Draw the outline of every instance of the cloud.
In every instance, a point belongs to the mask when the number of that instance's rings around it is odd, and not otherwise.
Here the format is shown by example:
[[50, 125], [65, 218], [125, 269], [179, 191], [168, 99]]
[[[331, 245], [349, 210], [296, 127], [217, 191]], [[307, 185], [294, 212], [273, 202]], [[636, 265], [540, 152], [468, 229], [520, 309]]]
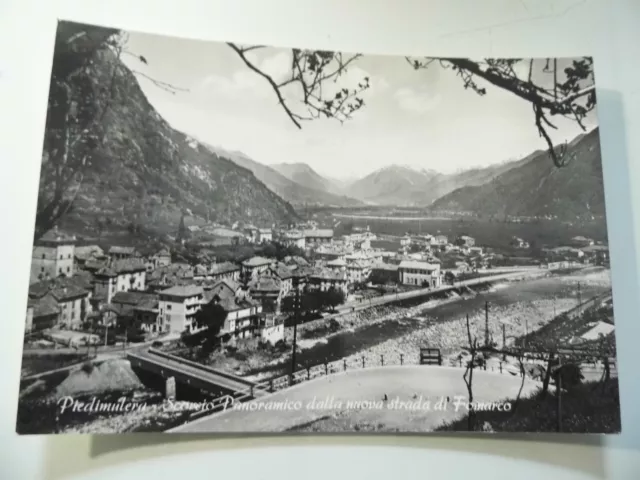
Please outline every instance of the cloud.
[[407, 111], [418, 114], [422, 114], [435, 108], [440, 102], [440, 94], [432, 95], [423, 90], [418, 91], [414, 89], [406, 87], [404, 87], [397, 90], [393, 95], [398, 103], [399, 107]]

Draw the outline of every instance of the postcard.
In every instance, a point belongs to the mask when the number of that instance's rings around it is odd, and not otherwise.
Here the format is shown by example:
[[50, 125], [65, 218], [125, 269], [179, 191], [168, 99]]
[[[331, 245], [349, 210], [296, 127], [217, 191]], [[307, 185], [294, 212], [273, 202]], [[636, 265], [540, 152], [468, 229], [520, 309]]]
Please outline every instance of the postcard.
[[191, 40], [60, 21], [55, 40], [27, 300], [17, 430], [21, 434], [155, 432], [369, 433], [437, 432], [441, 431], [618, 433], [621, 429], [612, 290], [593, 59], [589, 58], [439, 58], [388, 56]]

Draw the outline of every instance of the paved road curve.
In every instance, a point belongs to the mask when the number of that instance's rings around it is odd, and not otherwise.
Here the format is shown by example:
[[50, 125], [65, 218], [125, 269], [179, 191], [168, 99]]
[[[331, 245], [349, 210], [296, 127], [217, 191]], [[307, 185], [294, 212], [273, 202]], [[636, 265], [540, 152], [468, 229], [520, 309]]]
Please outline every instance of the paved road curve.
[[[297, 429], [314, 421], [326, 423], [326, 431], [350, 431], [356, 423], [381, 425], [388, 431], [421, 432], [432, 431], [444, 421], [451, 421], [461, 417], [466, 413], [465, 409], [455, 410], [453, 403], [455, 396], [468, 397], [463, 377], [464, 369], [449, 367], [421, 366], [390, 366], [343, 372], [312, 380], [244, 404], [262, 404], [263, 408], [254, 410], [240, 410], [232, 409], [197, 420], [168, 431], [179, 433], [232, 432], [279, 432]], [[473, 383], [474, 401], [489, 402], [516, 398], [522, 378], [498, 373], [475, 370]], [[388, 399], [383, 409], [359, 408], [347, 408], [347, 402], [362, 401], [380, 403], [386, 393]], [[451, 398], [451, 402], [442, 412], [424, 408], [424, 402], [429, 399], [433, 405], [441, 398]], [[526, 376], [522, 396], [532, 393], [540, 384]], [[410, 409], [407, 402], [423, 402], [423, 409]], [[320, 402], [336, 407], [338, 401], [342, 404], [339, 408], [323, 409]], [[397, 409], [391, 408], [396, 398], [404, 404], [404, 408], [399, 404]], [[268, 404], [289, 407], [284, 409], [267, 408]], [[341, 422], [336, 430], [332, 429], [336, 421]], [[338, 419], [325, 418], [333, 416]]]

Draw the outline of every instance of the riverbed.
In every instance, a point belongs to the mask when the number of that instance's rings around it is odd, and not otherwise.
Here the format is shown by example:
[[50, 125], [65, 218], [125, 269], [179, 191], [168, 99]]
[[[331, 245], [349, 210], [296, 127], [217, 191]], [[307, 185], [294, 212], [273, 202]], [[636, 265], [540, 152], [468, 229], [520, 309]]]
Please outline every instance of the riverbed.
[[[305, 339], [303, 329], [295, 361], [299, 369], [345, 358], [348, 363], [359, 362], [365, 357], [365, 361], [382, 362], [381, 355], [385, 356], [387, 364], [400, 362], [400, 354], [404, 363], [417, 363], [420, 347], [440, 348], [444, 355], [450, 355], [460, 350], [467, 342], [465, 321], [468, 314], [472, 333], [484, 342], [486, 307], [488, 311], [490, 338], [501, 346], [503, 325], [507, 339], [520, 336], [538, 329], [550, 321], [557, 315], [576, 306], [580, 302], [609, 291], [611, 283], [609, 271], [601, 268], [589, 268], [577, 272], [553, 275], [538, 279], [499, 283], [484, 292], [441, 300], [430, 301], [413, 308], [386, 307], [377, 315], [371, 315], [363, 320], [363, 316], [358, 313], [343, 316], [339, 321], [341, 327], [337, 332], [316, 338]], [[247, 378], [257, 380], [290, 372], [290, 353], [286, 357], [249, 372]]]

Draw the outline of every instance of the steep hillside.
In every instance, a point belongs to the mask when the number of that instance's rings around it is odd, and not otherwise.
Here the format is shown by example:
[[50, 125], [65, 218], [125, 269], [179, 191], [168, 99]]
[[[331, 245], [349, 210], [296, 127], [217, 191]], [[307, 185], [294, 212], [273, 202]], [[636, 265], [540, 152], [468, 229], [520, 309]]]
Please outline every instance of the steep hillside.
[[207, 146], [212, 152], [216, 152], [229, 158], [236, 164], [249, 170], [271, 190], [289, 202], [295, 205], [316, 205], [335, 206], [342, 207], [363, 205], [362, 201], [342, 195], [334, 194], [322, 189], [311, 188], [301, 184], [289, 178], [270, 166], [262, 164], [253, 160], [246, 155], [240, 152], [229, 152], [219, 147], [208, 145]]
[[561, 168], [555, 167], [546, 152], [537, 153], [529, 162], [505, 172], [481, 186], [463, 187], [442, 197], [432, 204], [431, 209], [438, 210], [473, 212], [482, 215], [545, 216], [549, 215], [564, 219], [574, 219], [578, 217], [603, 216], [605, 212], [600, 146], [598, 128], [577, 138], [569, 144], [567, 153], [572, 159], [569, 164]]
[[271, 165], [272, 168], [291, 180], [303, 186], [311, 189], [325, 191], [336, 194], [342, 194], [341, 188], [328, 179], [322, 176], [305, 163], [281, 163], [279, 164]]
[[541, 153], [541, 151], [537, 151], [520, 160], [506, 162], [484, 168], [474, 168], [451, 174], [434, 176], [420, 191], [410, 193], [409, 196], [412, 204], [422, 206], [429, 205], [439, 198], [453, 191], [463, 187], [479, 186], [514, 168], [524, 165]]
[[[262, 225], [291, 221], [297, 217], [293, 207], [258, 180], [250, 170], [240, 167], [227, 158], [212, 152], [202, 144], [175, 130], [162, 118], [145, 97], [134, 74], [107, 48], [95, 52], [84, 73], [87, 79], [111, 94], [99, 97], [98, 101], [109, 105], [100, 121], [100, 127], [105, 134], [85, 171], [82, 183], [71, 209], [62, 219], [62, 225], [77, 229], [114, 230], [127, 228], [139, 231], [176, 232], [182, 212], [189, 212], [195, 221], [207, 219], [227, 223], [240, 220]], [[66, 61], [62, 53], [57, 51], [53, 63]], [[71, 93], [79, 101], [83, 101], [82, 89]], [[41, 181], [41, 196], [48, 180], [44, 175]]]

